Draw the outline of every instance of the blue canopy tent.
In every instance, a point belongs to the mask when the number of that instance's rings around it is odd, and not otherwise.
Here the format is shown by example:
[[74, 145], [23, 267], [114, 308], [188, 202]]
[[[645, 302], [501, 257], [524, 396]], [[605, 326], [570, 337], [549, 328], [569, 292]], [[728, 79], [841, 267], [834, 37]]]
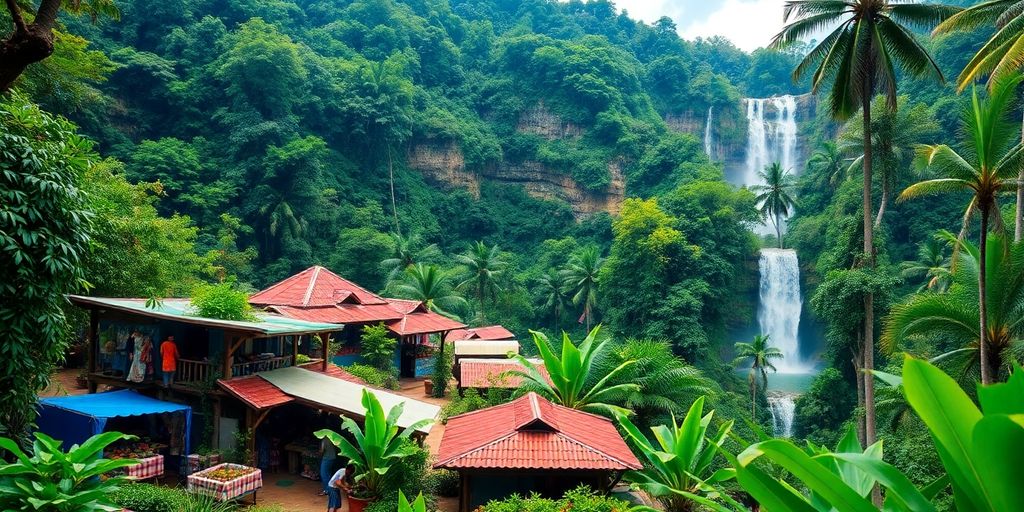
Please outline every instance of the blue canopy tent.
[[122, 390], [102, 393], [48, 398], [40, 399], [40, 415], [37, 421], [38, 430], [62, 442], [65, 449], [74, 444], [81, 444], [90, 437], [103, 432], [109, 418], [139, 416], [154, 414], [183, 412], [185, 417], [184, 442], [185, 454], [190, 453], [190, 439], [192, 412], [191, 407], [148, 397], [131, 390]]

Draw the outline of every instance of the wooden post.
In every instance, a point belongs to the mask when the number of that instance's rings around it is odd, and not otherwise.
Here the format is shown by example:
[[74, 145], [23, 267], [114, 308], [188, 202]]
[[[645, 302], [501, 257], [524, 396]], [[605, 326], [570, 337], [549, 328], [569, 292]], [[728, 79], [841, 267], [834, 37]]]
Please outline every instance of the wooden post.
[[[255, 452], [255, 440], [256, 420], [252, 409], [247, 407], [246, 410], [246, 426], [247, 432], [245, 449], [248, 454], [252, 454], [253, 458], [258, 459], [258, 456]], [[253, 460], [250, 460], [245, 463], [255, 465]]]
[[220, 429], [222, 406], [220, 398], [213, 400], [212, 409], [213, 418], [211, 418], [213, 426], [213, 439], [211, 439], [211, 447], [219, 449]]
[[326, 372], [328, 367], [328, 361], [331, 356], [329, 353], [330, 336], [325, 333], [318, 333], [317, 335], [321, 340], [323, 360], [322, 361], [322, 372]]
[[467, 473], [464, 471], [460, 470], [459, 474], [461, 482], [460, 489], [460, 501], [459, 508], [460, 512], [469, 512], [469, 503], [471, 494], [469, 486], [469, 479]]
[[292, 355], [293, 357], [292, 362], [292, 366], [297, 366], [298, 347], [300, 336], [296, 335], [291, 337], [292, 343]]
[[229, 337], [227, 332], [225, 332], [224, 339], [223, 367], [222, 378], [227, 379], [232, 378], [231, 370], [233, 358], [233, 339]]
[[98, 338], [99, 322], [99, 314], [97, 310], [93, 308], [89, 310], [90, 319], [87, 334], [87, 363], [88, 393], [96, 393], [97, 389], [97, 385], [92, 378], [97, 369], [97, 359], [99, 355], [99, 342]]

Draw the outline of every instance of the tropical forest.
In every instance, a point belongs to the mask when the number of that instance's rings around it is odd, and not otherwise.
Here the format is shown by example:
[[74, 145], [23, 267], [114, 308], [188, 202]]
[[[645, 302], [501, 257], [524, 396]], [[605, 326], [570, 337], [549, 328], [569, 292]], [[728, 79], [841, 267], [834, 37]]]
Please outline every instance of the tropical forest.
[[[726, 0], [6, 0], [0, 11], [0, 509], [13, 511], [258, 512], [333, 512], [914, 511], [1024, 511], [1024, 486], [1015, 471], [1024, 450], [1024, 4], [1017, 0]], [[744, 32], [766, 35], [739, 45]]]

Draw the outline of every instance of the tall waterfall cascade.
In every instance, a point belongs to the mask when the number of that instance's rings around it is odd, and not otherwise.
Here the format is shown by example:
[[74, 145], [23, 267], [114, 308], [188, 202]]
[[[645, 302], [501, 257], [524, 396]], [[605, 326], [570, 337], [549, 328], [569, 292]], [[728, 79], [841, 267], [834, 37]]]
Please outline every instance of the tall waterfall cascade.
[[748, 134], [746, 160], [742, 183], [747, 186], [762, 184], [757, 174], [774, 161], [780, 163], [783, 169], [793, 172], [800, 172], [796, 167], [798, 162], [797, 143], [798, 129], [796, 119], [797, 104], [795, 96], [786, 95], [768, 98], [748, 98], [744, 100], [748, 125]]
[[783, 359], [772, 362], [780, 373], [807, 373], [811, 368], [803, 360], [799, 349], [798, 332], [802, 305], [798, 259], [794, 250], [765, 248], [761, 250], [759, 262], [760, 278], [758, 321], [761, 333], [770, 336], [770, 345], [778, 348], [784, 355]]
[[705, 153], [707, 154], [710, 160], [714, 160], [713, 149], [713, 145], [714, 143], [712, 130], [713, 110], [713, 106], [708, 107], [703, 140]]
[[792, 437], [796, 405], [795, 404], [795, 395], [791, 393], [784, 393], [770, 392], [767, 396], [772, 419], [773, 433], [776, 437], [783, 437], [787, 438]]

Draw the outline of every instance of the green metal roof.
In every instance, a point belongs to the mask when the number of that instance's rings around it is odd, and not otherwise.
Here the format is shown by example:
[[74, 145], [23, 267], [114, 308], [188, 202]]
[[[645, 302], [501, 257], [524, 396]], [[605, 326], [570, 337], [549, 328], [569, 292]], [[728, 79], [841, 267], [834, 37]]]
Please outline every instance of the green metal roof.
[[70, 301], [81, 307], [110, 309], [151, 318], [167, 320], [251, 333], [265, 336], [288, 335], [335, 331], [341, 330], [342, 326], [338, 324], [311, 322], [288, 318], [279, 315], [256, 311], [254, 315], [258, 320], [253, 322], [221, 320], [196, 315], [189, 299], [164, 299], [154, 308], [146, 308], [147, 299], [94, 297], [75, 295], [68, 295]]

